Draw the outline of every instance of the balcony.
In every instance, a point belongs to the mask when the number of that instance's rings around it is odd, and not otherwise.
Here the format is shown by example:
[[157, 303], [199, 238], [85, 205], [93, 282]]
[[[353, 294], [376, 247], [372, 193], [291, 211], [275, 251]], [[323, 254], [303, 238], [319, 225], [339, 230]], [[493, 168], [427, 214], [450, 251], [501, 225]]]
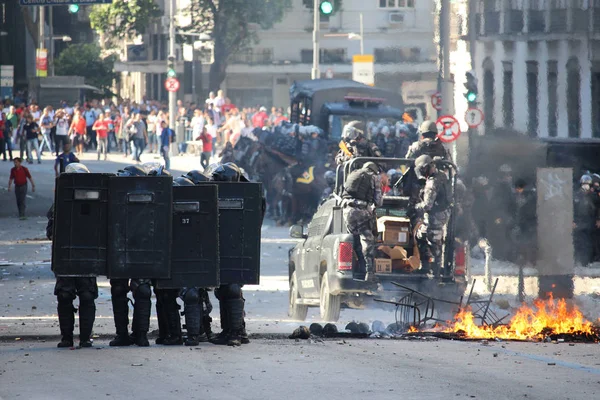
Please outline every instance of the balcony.
[[264, 65], [273, 63], [274, 58], [272, 49], [249, 49], [232, 55], [230, 59], [230, 64], [237, 64], [260, 65]]
[[484, 31], [486, 35], [498, 34], [500, 30], [500, 12], [485, 12], [484, 15], [485, 20], [484, 23]]
[[567, 9], [554, 9], [550, 11], [550, 22], [549, 33], [563, 33], [567, 32]]

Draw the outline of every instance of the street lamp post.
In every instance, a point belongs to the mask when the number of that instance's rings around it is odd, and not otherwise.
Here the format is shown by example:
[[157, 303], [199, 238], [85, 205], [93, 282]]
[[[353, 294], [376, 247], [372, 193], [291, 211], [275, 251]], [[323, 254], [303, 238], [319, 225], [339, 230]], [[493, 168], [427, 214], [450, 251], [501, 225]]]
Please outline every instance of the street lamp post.
[[313, 20], [313, 66], [311, 75], [311, 79], [319, 79], [320, 77], [319, 65], [320, 61], [319, 35], [320, 33], [320, 16], [319, 12], [320, 0], [314, 0], [313, 6], [313, 13], [314, 11]]

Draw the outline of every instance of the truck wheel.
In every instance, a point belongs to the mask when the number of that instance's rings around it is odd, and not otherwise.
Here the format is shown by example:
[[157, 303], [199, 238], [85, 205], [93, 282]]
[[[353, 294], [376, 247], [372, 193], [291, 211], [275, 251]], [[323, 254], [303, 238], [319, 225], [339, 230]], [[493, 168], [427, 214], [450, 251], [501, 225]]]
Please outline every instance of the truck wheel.
[[339, 320], [341, 305], [341, 297], [339, 296], [330, 295], [327, 273], [325, 273], [322, 278], [320, 290], [320, 315], [322, 320], [325, 321], [335, 322]]
[[308, 306], [299, 304], [295, 301], [300, 298], [296, 276], [296, 272], [293, 272], [292, 276], [289, 283], [289, 305], [288, 314], [292, 320], [303, 321], [307, 318]]

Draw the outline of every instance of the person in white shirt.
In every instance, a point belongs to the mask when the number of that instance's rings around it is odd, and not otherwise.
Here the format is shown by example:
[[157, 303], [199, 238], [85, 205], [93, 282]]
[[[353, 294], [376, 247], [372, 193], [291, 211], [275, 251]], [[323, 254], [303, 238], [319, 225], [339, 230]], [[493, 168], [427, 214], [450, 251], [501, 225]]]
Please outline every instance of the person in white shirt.
[[[148, 136], [149, 141], [148, 145], [151, 153], [158, 152], [159, 148], [157, 140], [156, 130], [157, 128], [157, 117], [156, 111], [152, 110], [146, 119]], [[158, 126], [160, 126], [160, 123], [158, 123]]]
[[69, 128], [70, 126], [69, 119], [67, 114], [64, 110], [60, 109], [55, 113], [54, 123], [56, 127], [55, 140], [55, 151], [58, 158], [59, 152], [63, 147], [65, 143], [69, 143], [68, 134]]
[[194, 115], [192, 119], [190, 124], [192, 128], [192, 135], [194, 140], [199, 137], [202, 133], [206, 122], [204, 117], [200, 109], [195, 109], [194, 111]]

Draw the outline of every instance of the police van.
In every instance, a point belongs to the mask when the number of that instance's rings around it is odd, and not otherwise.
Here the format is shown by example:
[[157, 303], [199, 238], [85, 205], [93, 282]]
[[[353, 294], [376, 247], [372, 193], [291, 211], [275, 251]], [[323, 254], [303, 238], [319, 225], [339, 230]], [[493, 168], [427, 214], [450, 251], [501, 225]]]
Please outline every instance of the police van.
[[[412, 226], [409, 214], [409, 189], [416, 178], [411, 170], [412, 159], [372, 158], [360, 157], [353, 159], [338, 167], [336, 186], [333, 194], [320, 206], [306, 229], [297, 225], [291, 227], [290, 236], [301, 240], [289, 251], [289, 316], [296, 320], [305, 320], [309, 307], [319, 307], [321, 319], [328, 321], [338, 321], [342, 307], [362, 308], [374, 299], [393, 299], [398, 293], [397, 283], [433, 297], [450, 301], [458, 301], [466, 286], [464, 271], [456, 266], [455, 260], [463, 258], [455, 256], [454, 235], [454, 206], [451, 207], [451, 216], [445, 237], [443, 271], [440, 276], [422, 273], [415, 235], [416, 226]], [[383, 172], [392, 169], [402, 172], [403, 178], [389, 184], [394, 190], [384, 195], [382, 206], [376, 209], [378, 235], [376, 244], [375, 267], [376, 282], [366, 282], [364, 265], [357, 256], [357, 250], [361, 246], [348, 231], [343, 216], [342, 194], [345, 177], [369, 161], [375, 162]], [[454, 174], [451, 170], [448, 175], [453, 178]]]

